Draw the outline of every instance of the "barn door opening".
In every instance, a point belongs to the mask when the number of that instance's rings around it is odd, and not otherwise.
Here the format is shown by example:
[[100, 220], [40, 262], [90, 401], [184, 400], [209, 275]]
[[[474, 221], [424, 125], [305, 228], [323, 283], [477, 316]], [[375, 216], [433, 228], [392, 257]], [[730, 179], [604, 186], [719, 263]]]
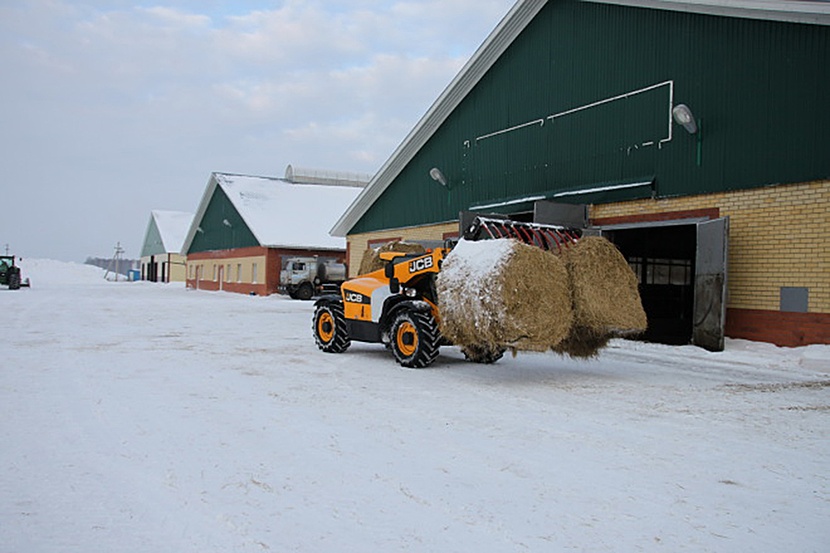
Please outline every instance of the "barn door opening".
[[728, 236], [729, 222], [728, 217], [698, 223], [696, 228], [697, 236], [697, 246], [696, 250], [692, 342], [711, 351], [722, 351], [724, 347], [724, 333], [726, 308]]
[[693, 323], [692, 318], [693, 309], [696, 237], [695, 224], [645, 224], [613, 229], [603, 229], [602, 234], [615, 244], [627, 260], [638, 279], [641, 299], [648, 321], [648, 328], [641, 338], [646, 341], [674, 345], [684, 345], [692, 342]]

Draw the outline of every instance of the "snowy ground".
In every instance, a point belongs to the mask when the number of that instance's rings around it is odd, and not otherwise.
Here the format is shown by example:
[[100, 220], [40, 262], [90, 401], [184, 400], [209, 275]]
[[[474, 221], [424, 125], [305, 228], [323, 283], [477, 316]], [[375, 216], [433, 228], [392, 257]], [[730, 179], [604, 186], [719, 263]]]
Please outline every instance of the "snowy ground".
[[425, 370], [402, 370], [382, 347], [358, 344], [339, 356], [317, 351], [310, 332], [311, 303], [186, 290], [180, 285], [105, 282], [98, 268], [29, 259], [22, 266], [33, 287], [15, 292], [0, 289], [5, 331], [0, 339], [3, 362], [0, 378], [0, 553], [111, 552], [491, 552], [552, 551], [827, 552], [830, 542], [830, 346], [785, 349], [743, 341], [729, 341], [725, 353], [619, 341], [593, 361], [574, 361], [553, 355], [525, 354], [486, 367], [467, 364], [455, 348], [444, 348], [436, 364]]

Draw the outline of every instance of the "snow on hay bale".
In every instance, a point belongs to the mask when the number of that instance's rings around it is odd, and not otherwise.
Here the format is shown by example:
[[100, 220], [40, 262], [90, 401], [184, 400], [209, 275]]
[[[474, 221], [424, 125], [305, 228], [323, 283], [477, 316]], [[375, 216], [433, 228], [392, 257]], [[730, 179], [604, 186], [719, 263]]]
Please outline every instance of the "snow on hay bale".
[[610, 241], [600, 237], [583, 237], [579, 242], [563, 250], [560, 256], [567, 270], [573, 305], [573, 325], [569, 334], [562, 342], [552, 348], [556, 352], [576, 357], [593, 357], [612, 337], [638, 334], [646, 330], [647, 320], [640, 298], [637, 279], [624, 257]]
[[441, 331], [444, 337], [459, 346], [491, 349], [501, 347], [514, 350], [548, 351], [568, 335], [572, 320], [571, 300], [566, 269], [562, 260], [536, 247], [507, 239], [475, 242], [461, 240], [445, 260], [436, 282], [439, 304], [441, 308]]
[[402, 241], [392, 241], [380, 247], [367, 249], [362, 258], [358, 274], [362, 275], [379, 270], [384, 268], [385, 262], [380, 258], [380, 254], [386, 252], [399, 252], [409, 254], [421, 254], [426, 253], [426, 249], [420, 244]]

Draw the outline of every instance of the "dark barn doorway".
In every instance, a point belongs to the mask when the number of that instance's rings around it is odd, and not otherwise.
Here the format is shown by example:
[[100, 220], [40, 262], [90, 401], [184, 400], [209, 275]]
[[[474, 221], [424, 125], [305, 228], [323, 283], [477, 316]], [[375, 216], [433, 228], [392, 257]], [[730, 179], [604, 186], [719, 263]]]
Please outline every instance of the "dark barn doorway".
[[641, 297], [648, 320], [648, 328], [642, 339], [653, 342], [676, 345], [688, 344], [692, 342], [693, 333], [694, 293], [697, 228], [695, 223], [671, 226], [645, 227], [603, 231], [603, 235], [615, 244], [628, 261], [638, 278]]
[[[640, 295], [648, 320], [648, 327], [642, 338], [647, 341], [672, 345], [694, 344], [712, 351], [723, 351], [726, 310], [729, 217], [699, 217], [679, 219], [662, 219], [593, 227], [588, 225], [588, 209], [584, 204], [563, 204], [547, 201], [536, 201], [533, 213], [513, 213], [508, 216], [516, 220], [585, 228], [588, 234], [600, 234], [614, 243], [629, 263], [638, 279]], [[464, 211], [460, 215], [460, 226], [462, 234], [477, 213]]]

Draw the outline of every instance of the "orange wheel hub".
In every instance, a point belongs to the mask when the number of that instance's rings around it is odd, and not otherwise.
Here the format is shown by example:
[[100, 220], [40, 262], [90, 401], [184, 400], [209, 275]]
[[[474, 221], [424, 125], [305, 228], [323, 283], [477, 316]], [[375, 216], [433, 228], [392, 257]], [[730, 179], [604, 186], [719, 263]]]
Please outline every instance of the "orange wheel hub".
[[317, 324], [317, 329], [318, 335], [323, 342], [330, 342], [334, 336], [334, 320], [331, 314], [326, 311], [319, 316]]
[[418, 339], [417, 332], [413, 324], [407, 321], [404, 321], [398, 326], [396, 334], [396, 341], [399, 352], [407, 357], [412, 355], [417, 351], [418, 343]]

